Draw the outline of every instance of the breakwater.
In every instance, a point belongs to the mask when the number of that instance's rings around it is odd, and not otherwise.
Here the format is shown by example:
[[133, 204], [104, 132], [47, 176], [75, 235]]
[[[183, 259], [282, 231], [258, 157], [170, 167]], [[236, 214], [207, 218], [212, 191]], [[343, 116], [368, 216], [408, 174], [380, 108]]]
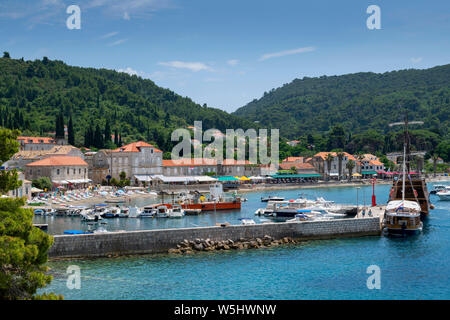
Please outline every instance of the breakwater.
[[351, 237], [381, 234], [380, 221], [378, 217], [342, 219], [323, 221], [314, 221], [258, 224], [254, 225], [232, 225], [224, 227], [219, 226], [152, 230], [75, 235], [54, 235], [54, 242], [49, 251], [49, 259], [70, 258], [83, 258], [141, 254], [164, 253], [172, 248], [176, 248], [179, 243], [185, 240], [190, 241], [197, 239], [208, 239], [216, 241], [263, 238], [268, 235], [274, 239], [282, 239], [286, 237], [299, 240], [328, 239], [340, 237]]

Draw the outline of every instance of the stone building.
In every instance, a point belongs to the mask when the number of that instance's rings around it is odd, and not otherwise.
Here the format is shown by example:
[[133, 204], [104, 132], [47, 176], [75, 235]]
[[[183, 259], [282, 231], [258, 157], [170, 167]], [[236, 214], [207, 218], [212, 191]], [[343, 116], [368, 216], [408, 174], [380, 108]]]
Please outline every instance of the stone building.
[[[307, 162], [313, 165], [315, 169], [324, 179], [327, 178], [337, 179], [339, 175], [339, 159], [336, 152], [319, 152]], [[343, 152], [344, 156], [342, 159], [341, 177], [346, 178], [348, 177], [348, 173], [347, 164], [350, 160], [354, 161], [355, 165], [353, 173], [357, 172], [357, 170], [359, 163], [356, 158], [347, 152]], [[330, 164], [330, 168], [328, 168], [328, 163], [326, 159], [329, 153], [333, 158]]]
[[54, 156], [27, 164], [25, 167], [25, 177], [29, 180], [36, 179], [42, 177], [48, 177], [55, 186], [76, 187], [85, 187], [90, 181], [88, 178], [88, 165], [81, 157], [59, 156]]
[[7, 168], [13, 169], [14, 168], [18, 169], [22, 169], [29, 163], [44, 159], [49, 157], [58, 156], [68, 156], [84, 158], [83, 152], [79, 149], [75, 147], [68, 145], [63, 146], [59, 145], [53, 145], [50, 149], [38, 150], [22, 150], [13, 155], [4, 165]]
[[100, 183], [109, 177], [119, 179], [120, 173], [125, 172], [127, 178], [130, 178], [132, 184], [136, 184], [136, 176], [143, 177], [141, 176], [162, 174], [162, 151], [143, 141], [132, 143], [113, 150], [100, 150], [92, 156], [92, 160], [89, 160], [90, 164], [89, 171], [89, 177], [96, 183]]
[[47, 150], [51, 149], [56, 143], [54, 139], [49, 137], [31, 137], [19, 136], [17, 139], [20, 145], [19, 149], [22, 150], [28, 151]]

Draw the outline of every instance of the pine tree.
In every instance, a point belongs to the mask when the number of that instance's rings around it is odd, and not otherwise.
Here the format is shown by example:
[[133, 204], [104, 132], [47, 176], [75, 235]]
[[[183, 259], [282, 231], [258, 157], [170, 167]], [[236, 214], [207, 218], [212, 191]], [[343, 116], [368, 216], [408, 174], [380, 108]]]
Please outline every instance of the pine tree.
[[102, 130], [101, 132], [100, 126], [101, 125], [97, 124], [94, 135], [94, 139], [93, 144], [97, 149], [103, 148], [104, 144]]
[[111, 139], [111, 130], [109, 122], [109, 118], [108, 120], [107, 118], [104, 131], [104, 146], [107, 147], [110, 145]]
[[70, 117], [68, 125], [68, 143], [71, 145], [75, 145], [75, 141], [73, 125], [72, 115], [70, 115]]
[[115, 128], [114, 137], [114, 143], [117, 147], [119, 143], [118, 136], [118, 130], [119, 129]]

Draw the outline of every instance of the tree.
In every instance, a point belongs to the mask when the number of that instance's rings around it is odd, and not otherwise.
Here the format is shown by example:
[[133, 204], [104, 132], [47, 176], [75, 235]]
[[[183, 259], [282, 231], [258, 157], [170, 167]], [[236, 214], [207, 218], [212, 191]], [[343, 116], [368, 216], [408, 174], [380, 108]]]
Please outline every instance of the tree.
[[55, 123], [55, 138], [63, 139], [65, 138], [64, 127], [64, 119], [62, 111], [59, 111], [61, 112], [57, 115]]
[[348, 168], [349, 176], [349, 180], [353, 179], [352, 178], [352, 176], [353, 170], [355, 166], [355, 162], [353, 160], [349, 160], [346, 165], [347, 170]]
[[437, 167], [437, 162], [439, 158], [438, 154], [434, 153], [431, 158], [433, 162], [433, 176], [436, 177]]
[[72, 115], [70, 115], [70, 117], [68, 125], [68, 143], [71, 145], [75, 145], [75, 138], [73, 126]]
[[8, 58], [9, 60], [10, 56], [9, 52], [6, 52], [6, 50], [3, 54], [3, 58]]
[[[16, 130], [2, 129], [0, 127], [0, 164], [10, 159], [11, 156], [17, 152], [19, 148], [19, 144], [16, 139], [20, 133]], [[18, 173], [16, 169], [11, 170], [0, 170], [0, 194], [6, 194], [8, 191], [18, 189], [22, 184], [22, 182], [18, 180]]]
[[111, 128], [109, 122], [109, 120], [107, 119], [105, 124], [104, 135], [104, 146], [107, 147], [111, 147]]
[[101, 132], [100, 126], [101, 125], [97, 124], [94, 135], [93, 139], [93, 146], [100, 149], [101, 148], [103, 148], [104, 144], [102, 130]]
[[328, 153], [325, 160], [326, 160], [327, 166], [328, 175], [328, 179], [330, 178], [331, 166], [332, 163], [334, 159], [333, 155], [330, 153]]
[[49, 177], [41, 177], [32, 181], [32, 186], [43, 190], [51, 190], [53, 185]]
[[[359, 164], [362, 164], [362, 160], [366, 157], [365, 156], [362, 152], [358, 152], [356, 156], [357, 160], [361, 163]], [[358, 166], [360, 167], [360, 172], [358, 173], [362, 174], [362, 165]]]
[[121, 171], [119, 175], [120, 180], [125, 180], [126, 178], [126, 173], [123, 171]]
[[336, 154], [338, 158], [338, 173], [339, 171], [338, 175], [340, 176], [338, 176], [339, 180], [341, 180], [342, 170], [342, 162], [345, 155], [345, 153], [341, 151], [340, 151]]
[[[31, 210], [22, 208], [25, 204], [25, 198], [0, 198], [0, 300], [33, 299], [62, 299], [62, 296], [58, 296], [51, 294], [37, 295], [36, 292], [39, 288], [43, 288], [51, 282], [52, 276], [44, 274], [48, 270], [45, 265], [48, 258], [47, 254], [48, 250], [52, 244], [53, 238], [39, 229], [34, 227], [32, 223], [33, 214]], [[18, 132], [0, 128], [0, 144], [1, 156], [0, 160], [3, 162], [9, 159], [18, 149], [18, 144], [15, 140], [17, 137]], [[1, 181], [1, 192], [12, 190], [15, 186], [11, 187], [11, 180], [6, 185]], [[17, 179], [17, 171], [9, 179]], [[1, 170], [2, 177], [6, 170]]]

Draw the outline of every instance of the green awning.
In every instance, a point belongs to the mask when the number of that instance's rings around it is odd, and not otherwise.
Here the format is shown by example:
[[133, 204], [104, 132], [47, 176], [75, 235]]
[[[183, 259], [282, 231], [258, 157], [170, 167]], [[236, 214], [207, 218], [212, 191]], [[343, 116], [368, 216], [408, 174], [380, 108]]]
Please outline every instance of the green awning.
[[218, 181], [238, 181], [240, 180], [232, 176], [221, 176], [219, 177], [214, 177], [218, 179]]
[[364, 171], [360, 172], [364, 175], [366, 174], [369, 175], [373, 174], [377, 174], [377, 172], [375, 171]]
[[274, 175], [271, 177], [276, 178], [308, 178], [315, 177], [319, 177], [322, 175], [316, 174], [301, 174], [295, 175], [297, 174], [294, 174], [290, 175]]

